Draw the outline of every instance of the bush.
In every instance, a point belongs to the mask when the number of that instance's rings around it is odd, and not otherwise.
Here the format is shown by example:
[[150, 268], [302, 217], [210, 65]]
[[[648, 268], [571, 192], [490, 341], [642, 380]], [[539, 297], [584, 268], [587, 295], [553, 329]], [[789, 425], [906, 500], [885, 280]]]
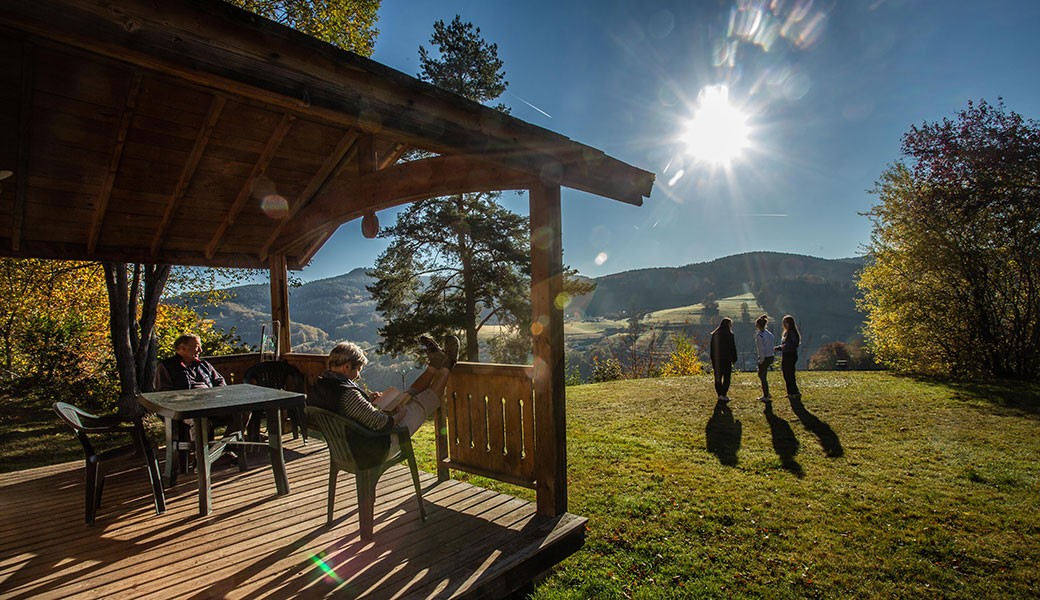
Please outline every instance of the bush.
[[593, 357], [593, 370], [591, 380], [593, 383], [624, 379], [624, 373], [620, 362], [615, 358], [608, 358], [602, 361], [597, 357]]
[[683, 333], [672, 335], [675, 348], [661, 371], [662, 377], [699, 375], [705, 372], [705, 366], [699, 355], [699, 349], [691, 337]]

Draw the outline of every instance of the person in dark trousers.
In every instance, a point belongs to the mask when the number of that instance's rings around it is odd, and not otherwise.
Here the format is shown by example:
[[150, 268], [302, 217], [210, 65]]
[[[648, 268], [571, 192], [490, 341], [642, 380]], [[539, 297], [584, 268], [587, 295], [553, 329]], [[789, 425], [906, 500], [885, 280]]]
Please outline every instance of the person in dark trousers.
[[773, 335], [766, 327], [768, 320], [767, 315], [762, 315], [756, 321], [756, 331], [755, 338], [757, 357], [758, 374], [761, 384], [763, 395], [757, 399], [763, 402], [767, 402], [771, 401], [768, 382], [768, 371], [774, 360], [774, 344], [775, 340]]
[[714, 378], [715, 388], [719, 401], [728, 402], [729, 398], [726, 395], [730, 386], [732, 367], [738, 358], [735, 341], [735, 337], [732, 330], [732, 320], [724, 317], [717, 328], [711, 333], [710, 346], [710, 354]]
[[789, 399], [797, 400], [801, 398], [795, 376], [795, 367], [798, 357], [797, 351], [800, 341], [800, 335], [792, 315], [785, 315], [782, 320], [783, 331], [780, 345], [773, 349], [782, 353], [781, 368], [787, 391], [787, 395]]

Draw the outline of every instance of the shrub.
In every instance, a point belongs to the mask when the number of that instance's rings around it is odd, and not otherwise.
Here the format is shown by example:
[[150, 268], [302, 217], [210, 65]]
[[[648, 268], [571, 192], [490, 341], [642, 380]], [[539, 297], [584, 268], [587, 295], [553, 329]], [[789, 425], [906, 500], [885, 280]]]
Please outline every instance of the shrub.
[[699, 375], [705, 372], [705, 366], [699, 355], [699, 349], [691, 337], [683, 333], [672, 335], [675, 348], [661, 371], [662, 377]]
[[592, 382], [601, 382], [617, 380], [624, 378], [624, 373], [620, 362], [615, 358], [608, 358], [602, 361], [597, 357], [593, 357], [593, 369], [591, 379]]

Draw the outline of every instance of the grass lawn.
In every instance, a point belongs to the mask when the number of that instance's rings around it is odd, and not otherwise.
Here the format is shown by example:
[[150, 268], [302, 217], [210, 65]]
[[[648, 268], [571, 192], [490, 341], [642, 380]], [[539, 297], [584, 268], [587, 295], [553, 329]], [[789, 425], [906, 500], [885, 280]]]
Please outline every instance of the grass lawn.
[[[705, 377], [609, 382], [567, 388], [569, 511], [590, 518], [586, 544], [534, 590], [533, 600], [637, 598], [1022, 598], [1040, 595], [1040, 384], [947, 384], [866, 372], [799, 372], [804, 401], [795, 411], [787, 400], [777, 400], [769, 412], [757, 401], [757, 378], [751, 373], [737, 373], [729, 407], [716, 406], [711, 380]], [[83, 458], [77, 442], [45, 406], [22, 406], [6, 397], [0, 419], [2, 471]], [[414, 437], [422, 467], [432, 471], [435, 456], [430, 423]], [[479, 485], [533, 500], [532, 491], [457, 472]], [[774, 394], [783, 386], [779, 373], [773, 373]]]
[[[709, 377], [610, 382], [568, 388], [569, 511], [590, 518], [586, 545], [537, 587], [533, 599], [638, 598], [1023, 598], [1040, 594], [1040, 385], [944, 385], [879, 373], [799, 372], [804, 404], [796, 413], [788, 400], [777, 400], [768, 413], [758, 401], [757, 377], [749, 373], [737, 374], [730, 408], [717, 406]], [[416, 434], [425, 468], [433, 466], [432, 431]], [[530, 499], [532, 492], [473, 477], [472, 481]], [[779, 394], [782, 382], [778, 372], [771, 382]]]

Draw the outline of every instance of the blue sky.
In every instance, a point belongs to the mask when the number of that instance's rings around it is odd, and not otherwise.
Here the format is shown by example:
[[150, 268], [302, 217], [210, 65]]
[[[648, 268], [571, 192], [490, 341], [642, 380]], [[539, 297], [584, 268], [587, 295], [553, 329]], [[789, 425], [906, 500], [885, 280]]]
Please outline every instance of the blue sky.
[[[1004, 98], [1008, 108], [1029, 118], [1040, 118], [1040, 81], [1035, 72], [1040, 56], [1040, 2], [923, 0], [804, 1], [780, 0], [645, 1], [575, 0], [509, 2], [486, 0], [383, 0], [374, 60], [413, 76], [418, 72], [418, 46], [429, 44], [433, 21], [459, 16], [479, 27], [486, 41], [497, 43], [510, 86], [501, 99], [516, 117], [557, 132], [658, 175], [651, 197], [640, 208], [567, 189], [563, 191], [564, 261], [590, 277], [639, 268], [686, 265], [746, 251], [767, 250], [836, 258], [858, 255], [869, 238], [870, 222], [861, 215], [874, 201], [868, 191], [886, 166], [899, 158], [900, 137], [913, 124], [950, 117], [970, 100]], [[681, 139], [704, 87], [727, 85], [730, 103], [748, 116], [748, 147], [726, 167], [693, 158]], [[362, 238], [359, 221], [344, 225], [299, 275], [305, 282], [372, 265], [387, 241]], [[507, 192], [502, 203], [526, 215], [527, 197]], [[393, 224], [395, 210], [378, 213], [382, 224]]]

